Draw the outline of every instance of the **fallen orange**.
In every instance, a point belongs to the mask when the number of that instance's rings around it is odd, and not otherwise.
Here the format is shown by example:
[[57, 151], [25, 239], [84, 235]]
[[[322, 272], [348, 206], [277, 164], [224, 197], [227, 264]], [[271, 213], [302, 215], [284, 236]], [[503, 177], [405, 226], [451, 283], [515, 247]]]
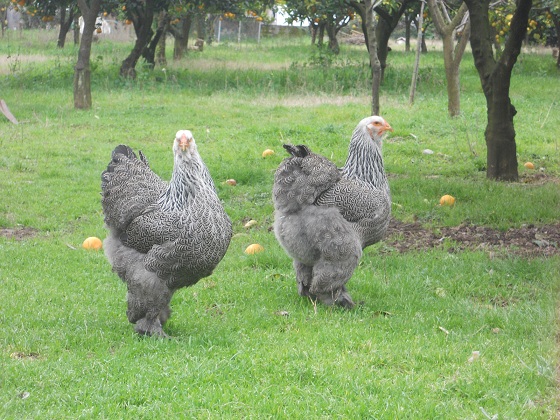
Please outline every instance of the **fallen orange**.
[[449, 195], [445, 195], [441, 197], [439, 203], [440, 205], [445, 206], [443, 205], [453, 206], [455, 202], [455, 198], [453, 196]]
[[82, 243], [83, 248], [90, 250], [100, 250], [102, 247], [102, 242], [99, 238], [95, 237], [89, 237], [84, 240], [83, 245]]
[[264, 251], [264, 247], [262, 245], [258, 244], [251, 244], [246, 248], [244, 252], [247, 254], [251, 255], [254, 254]]

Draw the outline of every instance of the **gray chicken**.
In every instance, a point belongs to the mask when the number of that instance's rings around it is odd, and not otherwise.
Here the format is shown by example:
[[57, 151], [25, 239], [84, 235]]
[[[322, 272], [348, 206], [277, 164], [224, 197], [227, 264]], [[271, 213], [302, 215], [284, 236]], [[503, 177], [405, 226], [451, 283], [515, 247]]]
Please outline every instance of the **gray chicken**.
[[378, 116], [371, 116], [360, 121], [353, 133], [345, 166], [340, 170], [329, 160], [312, 152], [305, 146], [284, 145], [291, 156], [282, 162], [275, 173], [273, 196], [275, 211], [274, 231], [279, 242], [292, 259], [300, 295], [319, 300], [327, 305], [336, 304], [346, 308], [352, 308], [354, 304], [345, 286], [358, 264], [364, 248], [382, 239], [389, 224], [391, 208], [390, 190], [384, 170], [381, 148], [382, 135], [387, 131], [392, 131], [391, 126]]
[[177, 133], [173, 143], [174, 165], [170, 183], [164, 182], [151, 170], [145, 157], [140, 151], [138, 158], [130, 147], [121, 144], [113, 150], [111, 162], [102, 174], [102, 204], [108, 235], [104, 242], [105, 253], [113, 269], [127, 285], [128, 320], [135, 325], [135, 331], [140, 334], [167, 337], [162, 328], [171, 313], [169, 302], [177, 289], [195, 284], [200, 279], [210, 275], [227, 251], [232, 234], [231, 222], [218, 197], [210, 173], [199, 155], [195, 141], [190, 131], [182, 130]]

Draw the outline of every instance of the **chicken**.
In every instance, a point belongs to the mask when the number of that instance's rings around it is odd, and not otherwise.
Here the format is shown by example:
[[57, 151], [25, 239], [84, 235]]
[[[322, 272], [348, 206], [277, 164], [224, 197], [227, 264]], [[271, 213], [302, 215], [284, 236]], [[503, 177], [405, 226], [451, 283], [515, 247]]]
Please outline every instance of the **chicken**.
[[128, 320], [135, 325], [135, 331], [140, 334], [166, 337], [163, 326], [171, 314], [169, 304], [175, 291], [194, 284], [201, 279], [210, 275], [227, 251], [232, 234], [231, 222], [222, 205], [209, 172], [198, 152], [195, 140], [189, 130], [177, 131], [173, 144], [174, 165], [170, 183], [163, 182], [150, 168], [147, 160], [140, 150], [138, 158], [130, 147], [121, 144], [113, 150], [111, 162], [102, 174], [102, 202], [105, 224], [109, 231], [104, 243], [105, 253], [113, 269], [127, 285]]
[[388, 131], [393, 131], [392, 127], [380, 116], [371, 116], [361, 120], [353, 131], [345, 164], [341, 171], [343, 175], [341, 182], [318, 198], [316, 204], [323, 206], [334, 206], [338, 208], [346, 220], [352, 223], [360, 238], [362, 249], [380, 241], [384, 236], [389, 224], [391, 209], [391, 200], [390, 189], [384, 169], [382, 153], [382, 143], [383, 135]]
[[346, 308], [352, 308], [354, 303], [345, 286], [358, 264], [364, 248], [382, 239], [389, 225], [391, 206], [390, 190], [384, 170], [381, 148], [382, 135], [387, 131], [392, 131], [391, 126], [378, 116], [371, 116], [360, 121], [353, 133], [345, 166], [340, 170], [329, 160], [312, 152], [305, 146], [284, 145], [291, 156], [282, 162], [275, 173], [273, 196], [275, 211], [274, 231], [278, 241], [292, 259], [300, 295], [319, 300], [327, 305], [336, 304]]

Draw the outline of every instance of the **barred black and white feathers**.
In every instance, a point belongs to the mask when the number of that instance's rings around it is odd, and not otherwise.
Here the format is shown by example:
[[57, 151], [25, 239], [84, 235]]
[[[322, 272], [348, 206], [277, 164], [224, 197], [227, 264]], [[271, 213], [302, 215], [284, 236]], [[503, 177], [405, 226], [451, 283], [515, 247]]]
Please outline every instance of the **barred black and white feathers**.
[[113, 152], [111, 161], [102, 175], [102, 205], [109, 234], [104, 242], [106, 254], [114, 269], [128, 286], [128, 317], [130, 322], [136, 323], [136, 330], [143, 334], [164, 336], [162, 327], [170, 313], [169, 304], [172, 295], [177, 289], [191, 285], [210, 274], [226, 253], [232, 234], [231, 222], [224, 210], [208, 170], [200, 156], [192, 134], [187, 130], [181, 130], [177, 134], [173, 144], [174, 166], [170, 183], [164, 182], [151, 170], [145, 157], [140, 151], [138, 158], [129, 146], [119, 145]]
[[346, 220], [353, 223], [353, 227], [358, 233], [363, 248], [380, 241], [384, 236], [389, 224], [391, 209], [391, 199], [389, 186], [384, 169], [382, 154], [382, 137], [388, 131], [392, 131], [392, 127], [380, 116], [373, 116], [362, 119], [354, 130], [349, 147], [347, 160], [341, 171], [343, 175], [340, 182], [317, 199], [316, 204], [323, 206], [333, 206], [338, 208]]
[[300, 295], [318, 299], [329, 305], [334, 303], [347, 307], [353, 307], [353, 302], [343, 287], [352, 274], [362, 253], [358, 237], [336, 207], [320, 207], [315, 205], [317, 198], [340, 180], [341, 174], [334, 164], [322, 156], [313, 153], [305, 146], [285, 145], [285, 149], [293, 156], [282, 161], [275, 174], [273, 193], [273, 200], [275, 208], [275, 216], [274, 229], [277, 239], [293, 260]]
[[275, 181], [273, 189], [274, 205], [285, 213], [289, 213], [299, 211], [303, 206], [314, 204], [318, 197], [328, 189], [332, 187], [340, 180], [341, 176], [336, 166], [329, 160], [319, 155], [312, 153], [306, 146], [302, 145], [295, 146], [286, 144], [284, 147], [292, 157], [283, 161], [277, 170], [275, 176]]
[[379, 241], [385, 234], [390, 218], [391, 202], [389, 188], [384, 170], [381, 149], [382, 134], [393, 129], [381, 117], [373, 116], [362, 120], [355, 129], [349, 147], [349, 153], [345, 166], [340, 170], [329, 160], [313, 153], [305, 146], [284, 146], [291, 155], [280, 164], [275, 174], [273, 197], [275, 209], [275, 235], [280, 243], [293, 260], [300, 295], [318, 299], [328, 305], [337, 304], [350, 309], [354, 304], [345, 286], [357, 265], [365, 247]]

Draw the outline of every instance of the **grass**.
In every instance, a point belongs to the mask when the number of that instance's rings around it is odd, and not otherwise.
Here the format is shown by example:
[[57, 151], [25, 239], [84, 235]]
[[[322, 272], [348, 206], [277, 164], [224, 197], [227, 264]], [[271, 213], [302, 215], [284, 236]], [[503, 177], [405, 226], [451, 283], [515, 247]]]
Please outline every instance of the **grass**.
[[[269, 230], [274, 217], [270, 195], [274, 170], [283, 158], [282, 142], [304, 143], [342, 166], [350, 133], [369, 108], [364, 50], [349, 46], [326, 69], [312, 65], [313, 53], [306, 43], [267, 41], [261, 45], [215, 46], [152, 73], [143, 70], [135, 83], [114, 76], [129, 45], [96, 43], [92, 57], [102, 56], [94, 72], [93, 110], [76, 112], [72, 105], [71, 80], [75, 49], [56, 50], [54, 42], [41, 49], [44, 33], [27, 32], [0, 45], [1, 56], [18, 53], [22, 61], [0, 80], [0, 92], [21, 124], [0, 120], [0, 228], [35, 228], [35, 235], [20, 241], [0, 236], [0, 360], [2, 366], [0, 404], [4, 418], [340, 418], [553, 418], [557, 411], [556, 366], [559, 358], [555, 340], [559, 257], [526, 259], [503, 252], [493, 256], [481, 250], [450, 253], [443, 249], [400, 254], [378, 245], [368, 248], [348, 287], [354, 299], [363, 303], [351, 312], [314, 304], [297, 296], [291, 263]], [[418, 220], [431, 229], [469, 222], [503, 229], [529, 224], [557, 223], [560, 209], [558, 127], [557, 71], [541, 56], [524, 54], [511, 81], [522, 183], [506, 184], [485, 180], [485, 103], [470, 55], [462, 64], [462, 117], [447, 119], [441, 54], [435, 50], [421, 57], [423, 68], [415, 106], [406, 104], [413, 55], [393, 49], [383, 91], [382, 111], [396, 131], [385, 143], [384, 154], [393, 196], [393, 216], [402, 221]], [[121, 142], [143, 150], [157, 173], [168, 180], [171, 172], [171, 138], [181, 127], [192, 130], [236, 231], [227, 254], [212, 276], [174, 295], [167, 331], [176, 338], [170, 341], [137, 338], [125, 317], [125, 287], [112, 272], [103, 254], [80, 249], [85, 236], [105, 237], [99, 194], [101, 173], [114, 147]], [[445, 192], [458, 198], [454, 208], [441, 208], [435, 204]], [[243, 254], [246, 245], [261, 242], [266, 252], [252, 256]], [[527, 160], [534, 162], [543, 179], [521, 166]], [[264, 160], [260, 153], [270, 147], [277, 153]], [[259, 223], [248, 231], [242, 225], [251, 218]], [[41, 61], [23, 59], [26, 54], [41, 55]], [[223, 183], [228, 177], [238, 180], [235, 188]], [[475, 350], [481, 357], [468, 362]], [[421, 154], [428, 147], [434, 155]]]

